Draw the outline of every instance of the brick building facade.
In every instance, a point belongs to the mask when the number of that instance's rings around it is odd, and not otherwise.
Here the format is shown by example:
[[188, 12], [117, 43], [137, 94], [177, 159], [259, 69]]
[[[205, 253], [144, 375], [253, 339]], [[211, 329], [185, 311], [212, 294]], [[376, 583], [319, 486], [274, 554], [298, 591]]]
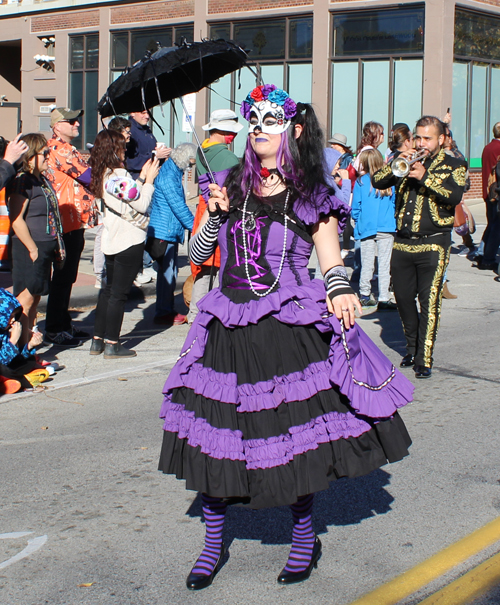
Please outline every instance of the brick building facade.
[[[460, 148], [471, 163], [472, 188], [467, 197], [480, 197], [480, 151], [490, 139], [491, 127], [500, 117], [500, 45], [490, 42], [500, 36], [500, 0], [478, 1], [432, 0], [392, 2], [388, 0], [257, 0], [236, 4], [231, 0], [154, 0], [138, 2], [123, 0], [22, 0], [15, 4], [0, 0], [0, 133], [11, 138], [22, 124], [22, 131], [48, 131], [50, 110], [53, 106], [71, 105], [86, 108], [80, 147], [91, 141], [100, 126], [94, 107], [112, 80], [142, 55], [153, 41], [168, 45], [185, 38], [189, 41], [210, 37], [227, 37], [245, 45], [262, 78], [287, 88], [294, 98], [313, 103], [328, 133], [344, 131], [355, 148], [363, 122], [373, 118], [383, 124], [387, 133], [395, 121], [413, 123], [423, 112], [443, 116], [449, 106], [452, 110], [452, 129]], [[256, 80], [247, 69], [226, 78], [197, 94], [195, 124], [198, 129], [205, 122], [211, 109], [237, 103]], [[178, 119], [181, 112], [166, 106], [164, 116], [156, 109], [155, 115], [166, 133], [158, 136], [171, 145], [187, 138]], [[34, 55], [47, 55], [55, 59], [46, 66], [37, 66]], [[235, 139], [236, 151], [241, 151], [243, 137]]]

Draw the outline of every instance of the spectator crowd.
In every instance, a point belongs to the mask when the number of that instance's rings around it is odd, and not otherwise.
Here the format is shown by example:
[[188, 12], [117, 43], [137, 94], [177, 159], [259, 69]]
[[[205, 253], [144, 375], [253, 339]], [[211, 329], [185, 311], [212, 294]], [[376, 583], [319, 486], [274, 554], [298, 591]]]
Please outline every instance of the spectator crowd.
[[[10, 224], [9, 250], [12, 274], [12, 292], [0, 289], [0, 388], [3, 394], [36, 387], [59, 369], [56, 364], [44, 361], [37, 351], [43, 344], [59, 348], [78, 347], [90, 339], [90, 354], [113, 360], [137, 355], [119, 342], [125, 303], [132, 287], [156, 280], [155, 324], [168, 327], [194, 322], [200, 299], [219, 282], [220, 250], [199, 265], [191, 263], [191, 274], [184, 287], [185, 299], [190, 303], [187, 316], [174, 307], [178, 265], [178, 249], [188, 234], [196, 234], [207, 205], [201, 185], [197, 208], [193, 216], [186, 203], [183, 175], [194, 167], [196, 180], [205, 179], [208, 172], [228, 171], [240, 162], [230, 147], [243, 126], [231, 109], [214, 110], [203, 130], [208, 134], [200, 148], [185, 142], [173, 149], [157, 141], [150, 127], [150, 111], [133, 112], [127, 117], [115, 117], [98, 133], [88, 155], [72, 145], [78, 136], [83, 109], [55, 108], [51, 114], [52, 137], [48, 140], [40, 133], [21, 134], [9, 143], [0, 137], [0, 187], [7, 205]], [[435, 281], [443, 298], [457, 298], [448, 290], [446, 268], [448, 255], [443, 244], [442, 273], [436, 273], [437, 260], [427, 256], [422, 270], [422, 246], [432, 238], [434, 245], [453, 228], [462, 241], [459, 256], [470, 259], [479, 270], [497, 271], [496, 256], [500, 242], [497, 184], [500, 176], [500, 122], [493, 127], [493, 140], [485, 147], [482, 158], [483, 197], [486, 205], [487, 227], [478, 246], [473, 242], [474, 220], [462, 197], [470, 185], [466, 161], [454, 142], [449, 114], [442, 120], [421, 118], [414, 129], [403, 123], [393, 124], [385, 150], [386, 134], [382, 125], [372, 121], [365, 124], [355, 153], [345, 135], [337, 132], [329, 139], [324, 154], [325, 177], [336, 197], [353, 210], [343, 235], [342, 258], [350, 258], [355, 269], [350, 281], [358, 282], [361, 307], [400, 312], [409, 351], [400, 364], [414, 367], [417, 377], [429, 377], [432, 364], [431, 351], [422, 352], [422, 325], [431, 311], [429, 296]], [[94, 270], [99, 291], [93, 335], [73, 324], [69, 307], [88, 228], [95, 231]], [[429, 184], [430, 175], [437, 165], [450, 167], [456, 186], [438, 190]], [[44, 332], [39, 330], [37, 308], [42, 296], [48, 296]], [[429, 216], [418, 214], [422, 186], [429, 188]], [[397, 162], [409, 170], [402, 176], [394, 170]], [[412, 160], [417, 151], [424, 153], [417, 162]]]

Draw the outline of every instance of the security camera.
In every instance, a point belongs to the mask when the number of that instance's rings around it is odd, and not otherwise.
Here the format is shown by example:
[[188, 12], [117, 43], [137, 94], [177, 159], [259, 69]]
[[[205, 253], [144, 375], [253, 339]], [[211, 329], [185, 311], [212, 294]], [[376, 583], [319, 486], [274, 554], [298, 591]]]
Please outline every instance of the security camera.
[[54, 69], [55, 57], [46, 55], [40, 55], [38, 54], [34, 56], [34, 58], [36, 63], [48, 71], [54, 71]]

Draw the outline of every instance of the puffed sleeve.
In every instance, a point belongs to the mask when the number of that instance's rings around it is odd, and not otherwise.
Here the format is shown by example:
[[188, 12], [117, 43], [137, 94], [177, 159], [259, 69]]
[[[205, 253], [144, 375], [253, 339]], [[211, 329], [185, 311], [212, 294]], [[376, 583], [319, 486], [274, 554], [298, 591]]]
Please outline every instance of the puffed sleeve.
[[295, 201], [293, 209], [297, 217], [305, 224], [311, 226], [316, 224], [322, 219], [332, 216], [338, 219], [338, 229], [340, 234], [344, 230], [350, 215], [351, 211], [350, 207], [344, 203], [331, 193], [331, 189], [322, 186], [317, 188], [309, 198], [301, 197]]

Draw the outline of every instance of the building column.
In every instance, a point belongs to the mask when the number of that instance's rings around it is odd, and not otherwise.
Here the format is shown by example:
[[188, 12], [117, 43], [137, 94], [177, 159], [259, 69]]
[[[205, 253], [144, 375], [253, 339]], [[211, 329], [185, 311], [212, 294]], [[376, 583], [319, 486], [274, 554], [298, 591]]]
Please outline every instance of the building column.
[[99, 65], [98, 96], [100, 100], [105, 93], [110, 83], [110, 71], [111, 49], [110, 20], [110, 7], [100, 7], [99, 44]]
[[[200, 41], [204, 38], [208, 38], [208, 26], [207, 22], [208, 10], [208, 0], [194, 0], [194, 41]], [[197, 94], [196, 104], [195, 127], [202, 141], [204, 134], [201, 130], [201, 126], [206, 123], [206, 114], [208, 103], [209, 89], [205, 89]]]
[[424, 46], [425, 50], [424, 61], [423, 104], [423, 115], [428, 114], [443, 118], [448, 107], [452, 106], [453, 63], [454, 45], [455, 0], [427, 0], [425, 4], [425, 17]]
[[329, 67], [330, 45], [330, 25], [329, 0], [314, 0], [313, 15], [313, 58], [312, 67], [313, 71], [312, 80], [312, 101], [319, 120], [326, 132], [328, 127], [329, 119], [328, 102], [329, 104], [329, 77], [330, 71]]

